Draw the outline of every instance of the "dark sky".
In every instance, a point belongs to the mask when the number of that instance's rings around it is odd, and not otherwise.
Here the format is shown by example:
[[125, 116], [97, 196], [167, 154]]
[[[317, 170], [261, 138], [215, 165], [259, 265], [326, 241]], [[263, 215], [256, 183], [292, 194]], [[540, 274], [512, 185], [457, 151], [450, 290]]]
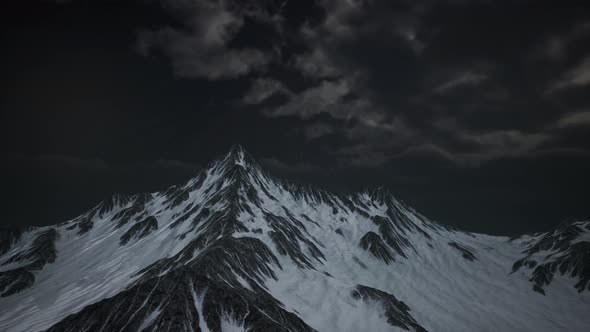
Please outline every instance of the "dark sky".
[[244, 146], [275, 175], [345, 193], [382, 185], [433, 220], [473, 231], [507, 235], [548, 229], [563, 221], [590, 218], [590, 10], [584, 1], [495, 1], [429, 0], [393, 1], [331, 0], [303, 1], [112, 0], [24, 1], [4, 3], [0, 12], [1, 36], [0, 67], [0, 97], [2, 144], [2, 226], [50, 225], [75, 217], [114, 192], [132, 193], [158, 190], [190, 179], [202, 166], [237, 142]]

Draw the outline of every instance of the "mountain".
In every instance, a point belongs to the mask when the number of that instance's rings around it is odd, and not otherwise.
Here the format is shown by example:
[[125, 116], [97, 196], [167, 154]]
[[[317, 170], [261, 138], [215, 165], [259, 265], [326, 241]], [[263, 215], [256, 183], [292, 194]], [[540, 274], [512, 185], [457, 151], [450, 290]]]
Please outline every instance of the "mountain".
[[162, 192], [112, 196], [78, 218], [53, 226], [0, 232], [0, 331], [590, 331], [590, 222], [568, 222], [549, 232], [512, 238], [470, 233], [446, 227], [426, 218], [381, 189], [349, 195], [336, 194], [274, 178], [238, 145], [187, 182]]

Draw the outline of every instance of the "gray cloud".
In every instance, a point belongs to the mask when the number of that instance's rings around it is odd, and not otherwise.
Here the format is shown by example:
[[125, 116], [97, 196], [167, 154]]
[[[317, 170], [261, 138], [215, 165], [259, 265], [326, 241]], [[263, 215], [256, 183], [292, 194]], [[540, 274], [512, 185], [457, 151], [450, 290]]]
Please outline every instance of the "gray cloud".
[[[467, 32], [465, 18], [472, 11], [478, 21], [488, 22], [499, 13], [489, 11], [486, 2], [442, 1], [404, 1], [397, 3], [349, 0], [321, 0], [316, 3], [325, 10], [321, 21], [308, 21], [297, 27], [295, 35], [278, 41], [271, 51], [252, 48], [234, 48], [229, 46], [248, 18], [267, 23], [283, 38], [288, 30], [282, 11], [287, 5], [283, 2], [271, 12], [252, 2], [202, 1], [160, 0], [175, 11], [181, 11], [185, 30], [168, 27], [142, 33], [138, 46], [146, 55], [159, 50], [169, 57], [178, 75], [213, 80], [233, 78], [253, 73], [257, 74], [239, 101], [269, 118], [292, 117], [303, 121], [302, 127], [294, 131], [308, 141], [331, 135], [340, 137], [340, 144], [333, 139], [321, 140], [319, 144], [341, 162], [356, 166], [380, 166], [394, 159], [429, 155], [462, 166], [476, 166], [493, 159], [512, 158], [538, 152], [559, 141], [557, 129], [586, 121], [584, 115], [564, 117], [556, 124], [540, 123], [525, 129], [520, 123], [507, 121], [514, 113], [516, 119], [523, 119], [522, 114], [542, 103], [546, 114], [553, 105], [542, 100], [545, 91], [514, 76], [511, 64], [523, 69], [522, 75], [533, 75], [520, 61], [531, 60], [530, 54], [562, 62], [573, 43], [587, 34], [589, 25], [576, 21], [551, 33], [543, 31], [536, 37], [533, 28], [513, 37], [510, 26], [497, 33], [502, 42], [499, 47], [473, 39], [474, 35], [485, 33], [479, 25], [474, 26], [474, 33]], [[551, 83], [550, 92], [590, 84], [590, 63], [587, 57], [566, 70], [558, 80]], [[301, 82], [266, 69], [270, 63], [300, 75]], [[285, 56], [283, 47], [294, 39], [301, 43], [296, 51]], [[283, 97], [271, 106], [266, 102], [278, 95]], [[522, 36], [522, 52], [511, 43], [519, 43]], [[508, 9], [519, 14], [520, 7], [516, 6]], [[457, 54], [449, 54], [448, 49], [457, 50]]]
[[550, 87], [549, 91], [551, 92], [557, 90], [580, 86], [585, 86], [590, 84], [590, 56], [588, 56], [579, 63], [569, 70], [563, 74], [561, 78]]
[[305, 76], [313, 78], [333, 78], [341, 75], [341, 70], [334, 65], [324, 49], [320, 47], [315, 47], [314, 49], [306, 53], [296, 56], [295, 61], [295, 67], [301, 71]]
[[473, 72], [474, 71], [466, 71], [457, 73], [454, 77], [435, 87], [433, 91], [436, 93], [443, 94], [447, 92], [455, 89], [462, 86], [473, 86], [478, 85], [483, 82], [488, 78], [487, 75]]
[[138, 51], [146, 56], [158, 51], [166, 55], [172, 63], [176, 75], [183, 77], [206, 78], [212, 80], [233, 78], [254, 72], [263, 70], [273, 59], [273, 55], [253, 48], [231, 48], [227, 45], [242, 27], [246, 16], [269, 19], [259, 11], [249, 10], [245, 8], [233, 8], [228, 1], [221, 0], [215, 1], [198, 1], [162, 0], [165, 7], [176, 13], [182, 13], [184, 29], [165, 27], [155, 30], [147, 30], [140, 33], [137, 44]]
[[575, 112], [564, 115], [563, 117], [559, 119], [556, 125], [557, 128], [568, 128], [575, 127], [590, 126], [590, 111], [578, 111], [580, 112]]
[[305, 90], [298, 94], [290, 93], [291, 97], [288, 102], [276, 108], [266, 110], [265, 113], [272, 117], [296, 115], [304, 119], [308, 119], [315, 115], [322, 113], [329, 113], [338, 118], [344, 118], [348, 116], [353, 116], [349, 114], [354, 111], [352, 107], [342, 108], [344, 98], [351, 93], [351, 88], [348, 82], [343, 79], [338, 81], [323, 81], [318, 85]]
[[548, 36], [545, 39], [539, 46], [533, 49], [533, 57], [544, 57], [556, 61], [563, 60], [567, 55], [568, 49], [576, 42], [583, 42], [590, 34], [590, 22], [583, 22], [572, 27], [565, 32], [557, 33], [552, 33]]
[[242, 103], [249, 105], [254, 105], [259, 104], [265, 101], [272, 96], [278, 93], [282, 93], [287, 95], [291, 95], [291, 93], [282, 83], [278, 81], [273, 79], [264, 78], [254, 79], [249, 89], [242, 98]]
[[305, 136], [307, 140], [313, 140], [329, 134], [334, 133], [335, 129], [333, 126], [325, 123], [320, 122], [316, 122], [307, 126], [303, 129], [304, 133], [304, 137]]

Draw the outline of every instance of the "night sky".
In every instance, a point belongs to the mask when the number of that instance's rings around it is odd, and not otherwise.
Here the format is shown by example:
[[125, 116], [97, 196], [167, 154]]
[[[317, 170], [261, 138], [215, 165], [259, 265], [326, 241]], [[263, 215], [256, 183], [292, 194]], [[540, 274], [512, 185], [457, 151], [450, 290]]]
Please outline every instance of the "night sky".
[[113, 0], [31, 1], [9, 1], [1, 8], [0, 96], [2, 148], [2, 226], [50, 225], [73, 218], [115, 192], [130, 193], [160, 190], [186, 181], [215, 157], [226, 152], [232, 144], [241, 143], [261, 164], [277, 176], [345, 193], [381, 185], [431, 219], [467, 230], [505, 235], [547, 230], [564, 221], [590, 218], [590, 6], [583, 1], [392, 1], [332, 0], [302, 1]]

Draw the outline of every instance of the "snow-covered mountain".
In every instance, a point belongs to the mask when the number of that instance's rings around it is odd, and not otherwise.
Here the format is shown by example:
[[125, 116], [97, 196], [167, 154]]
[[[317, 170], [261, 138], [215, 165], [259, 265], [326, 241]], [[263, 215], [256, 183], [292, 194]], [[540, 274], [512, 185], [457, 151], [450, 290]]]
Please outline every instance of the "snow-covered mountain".
[[22, 232], [0, 232], [0, 331], [395, 331], [590, 331], [590, 222], [565, 223], [552, 232], [511, 238], [461, 232], [433, 222], [400, 202], [383, 189], [350, 195], [337, 195], [309, 186], [302, 186], [271, 177], [239, 146], [227, 153], [185, 184], [172, 187], [163, 192], [113, 196], [80, 217], [55, 226], [28, 229]]

